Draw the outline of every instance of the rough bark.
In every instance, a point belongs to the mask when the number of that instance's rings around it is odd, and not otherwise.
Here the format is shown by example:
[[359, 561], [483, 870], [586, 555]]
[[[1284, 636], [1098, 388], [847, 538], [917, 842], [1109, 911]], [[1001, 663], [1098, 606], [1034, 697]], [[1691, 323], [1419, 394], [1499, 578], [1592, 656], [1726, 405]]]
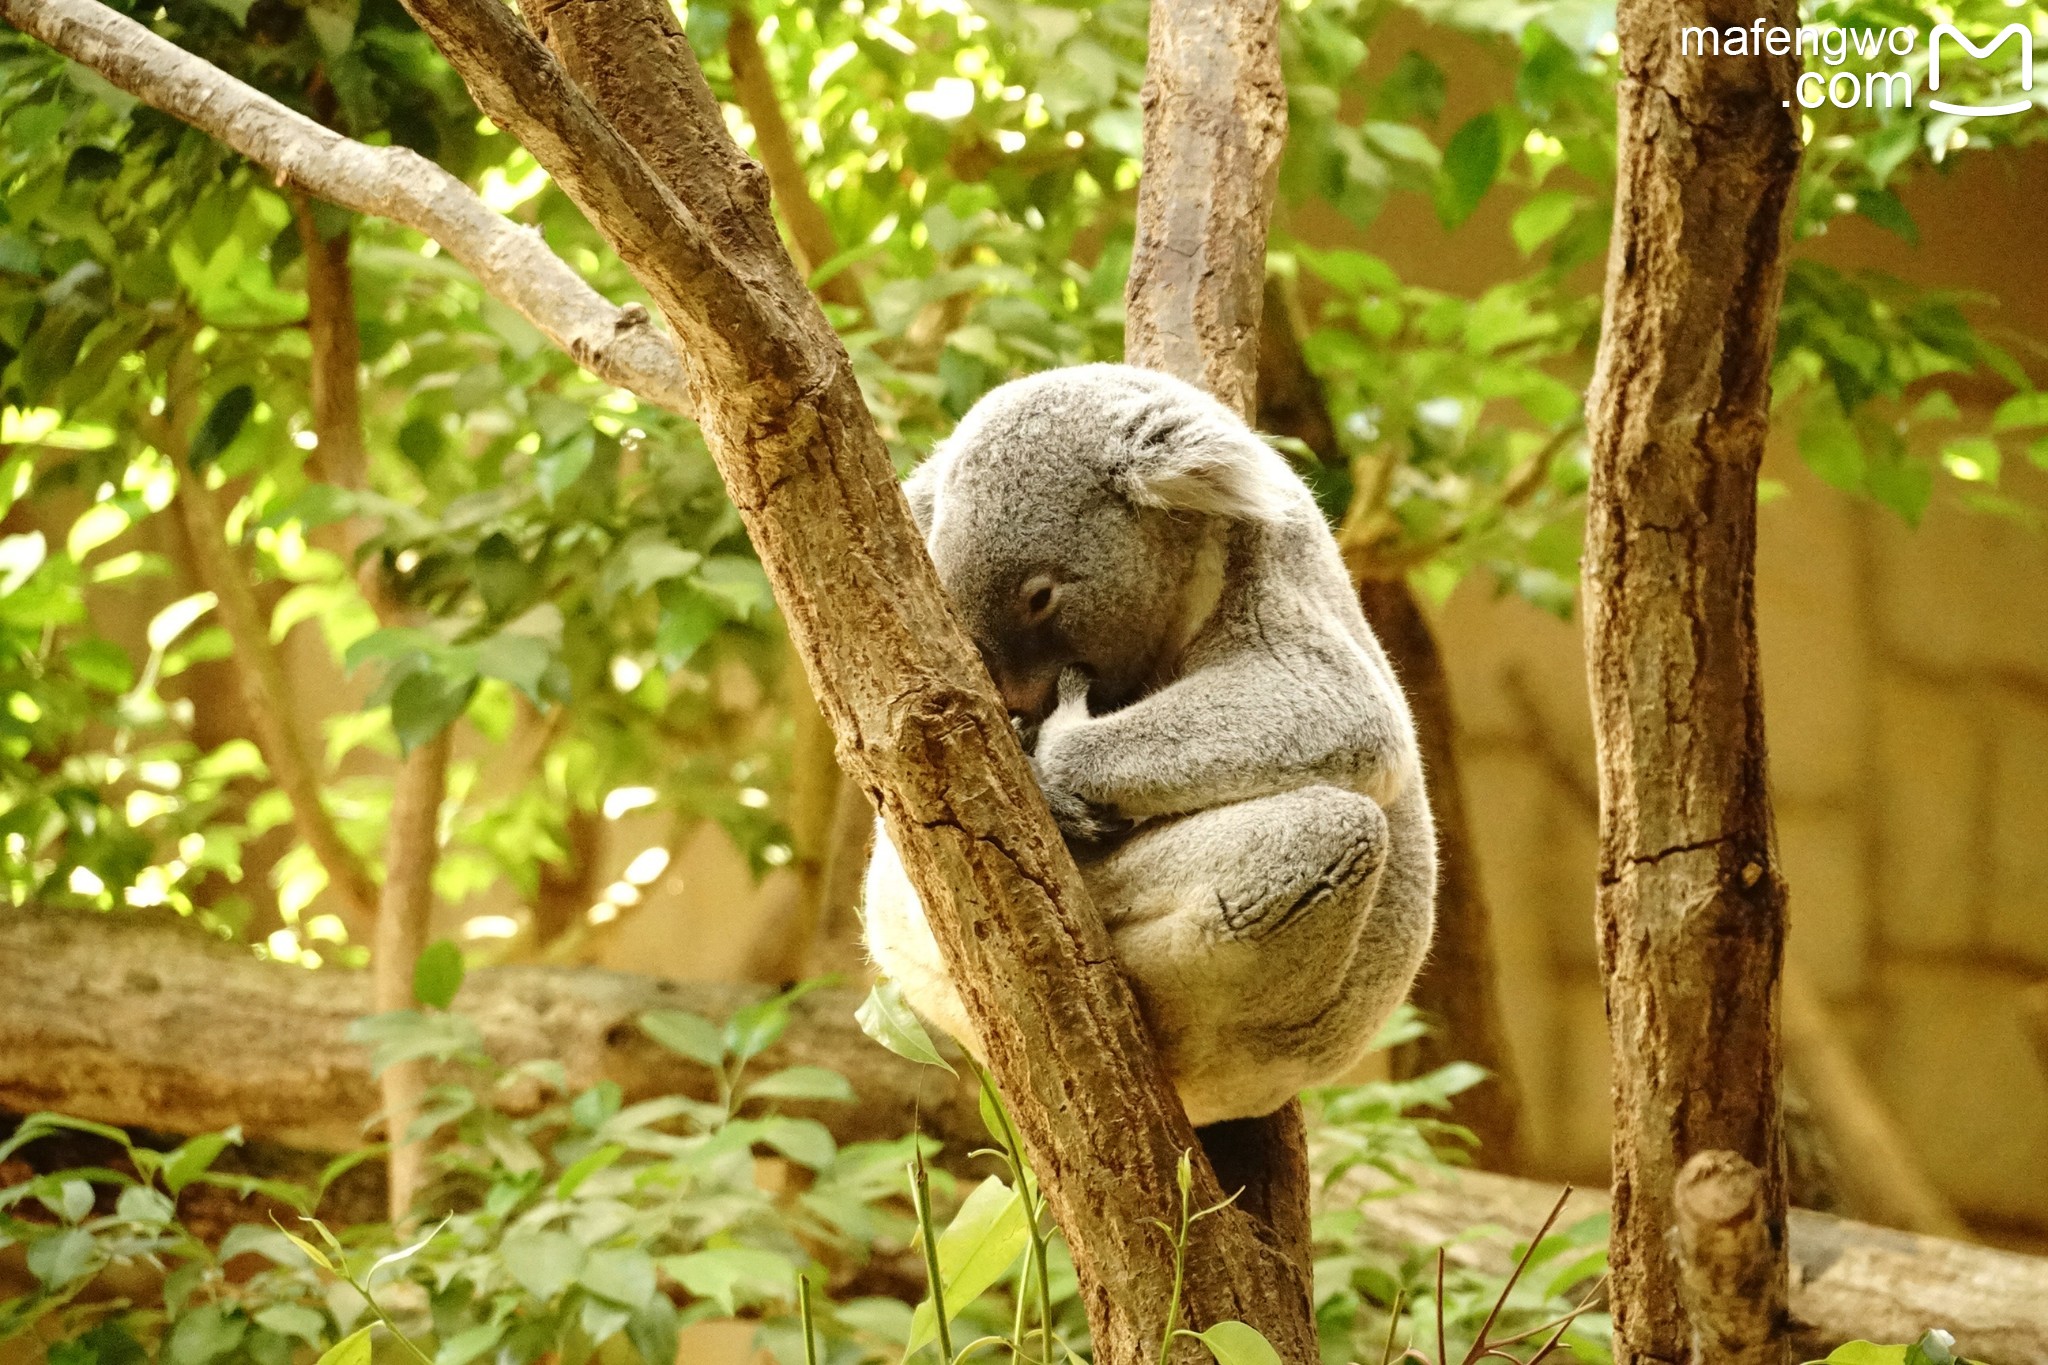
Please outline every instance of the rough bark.
[[[410, 10], [466, 81], [483, 112], [531, 151], [649, 290], [677, 338], [698, 422], [760, 556], [846, 765], [883, 813], [1060, 1223], [1072, 1248], [1099, 1359], [1110, 1365], [1151, 1357], [1175, 1275], [1170, 1245], [1144, 1231], [1176, 1213], [1175, 1165], [1195, 1145], [1071, 859], [1052, 824], [1006, 716], [925, 555], [843, 348], [791, 263], [767, 207], [764, 177], [729, 141], [718, 109], [666, 4], [563, 2], [543, 16], [568, 72], [496, 0], [411, 0]], [[1227, 1212], [1197, 1225], [1181, 1302], [1193, 1325], [1238, 1318], [1264, 1331], [1289, 1361], [1311, 1361], [1316, 1349], [1299, 1296], [1243, 1212]], [[659, 146], [621, 136], [658, 112], [681, 126]], [[1193, 1197], [1217, 1203], [1222, 1192], [1202, 1161]], [[649, 168], [671, 154], [681, 160], [669, 175]]]
[[1207, 389], [1247, 417], [1253, 409], [1267, 238], [1287, 117], [1278, 46], [1278, 0], [1154, 0], [1151, 6], [1143, 106], [1143, 156], [1133, 260], [1127, 286], [1126, 356], [1133, 363], [1167, 371]]
[[[396, 779], [386, 841], [386, 868], [373, 951], [373, 1002], [378, 1012], [406, 1010], [414, 1007], [414, 969], [429, 938], [434, 899], [432, 881], [439, 854], [439, 814], [445, 796], [452, 727], [446, 727], [403, 757]], [[424, 1148], [408, 1136], [430, 1079], [425, 1062], [411, 1061], [388, 1067], [379, 1079], [388, 1155], [388, 1203], [390, 1220], [395, 1227], [406, 1223], [424, 1171]]]
[[1756, 1321], [1782, 1320], [1785, 1177], [1780, 1130], [1776, 1001], [1786, 894], [1776, 865], [1754, 623], [1755, 485], [1768, 418], [1770, 356], [1782, 286], [1784, 219], [1802, 148], [1797, 111], [1790, 107], [1796, 57], [1713, 62], [1681, 59], [1677, 37], [1684, 26], [1797, 22], [1790, 0], [1625, 0], [1620, 9], [1619, 174], [1601, 346], [1587, 403], [1594, 461], [1587, 517], [1586, 642], [1598, 757], [1601, 815], [1597, 918], [1615, 1072], [1613, 1295], [1618, 1365], [1684, 1359], [1691, 1340], [1667, 1243], [1677, 1170], [1700, 1151], [1732, 1150], [1761, 1171], [1764, 1269], [1753, 1278], [1771, 1298]]
[[381, 216], [431, 236], [478, 279], [479, 283], [592, 372], [666, 409], [687, 412], [682, 370], [674, 350], [637, 305], [614, 308], [550, 251], [537, 233], [490, 211], [462, 182], [409, 149], [358, 144], [298, 114], [94, 0], [0, 0], [0, 17], [139, 98], [201, 130], [274, 173], [279, 183], [362, 213]]
[[1833, 1159], [1831, 1172], [1848, 1207], [1866, 1220], [1910, 1231], [1958, 1239], [1969, 1238], [1967, 1226], [1937, 1187], [1894, 1118], [1880, 1099], [1804, 973], [1788, 960], [1781, 983], [1781, 1024], [1788, 1082], [1796, 1084], [1807, 1101]]
[[[377, 1103], [366, 1050], [346, 1040], [348, 1023], [371, 1009], [369, 973], [330, 968], [315, 972], [263, 962], [170, 916], [0, 909], [0, 971], [17, 988], [0, 995], [0, 1108], [19, 1113], [47, 1109], [180, 1136], [241, 1124], [252, 1139], [328, 1153], [353, 1149], [363, 1141], [359, 1118]], [[1789, 1221], [1794, 1339], [1807, 1360], [1848, 1339], [1907, 1342], [1937, 1324], [1957, 1333], [1963, 1353], [2001, 1365], [2048, 1365], [2048, 1261], [1794, 1210]], [[713, 1084], [704, 1069], [653, 1044], [633, 1021], [648, 1008], [683, 1008], [720, 1020], [766, 992], [755, 986], [666, 982], [591, 969], [520, 966], [479, 969], [468, 976], [456, 1007], [480, 1025], [489, 1051], [505, 1062], [548, 1056], [562, 1061], [574, 1088], [612, 1078], [632, 1101], [677, 1092], [709, 1098]], [[957, 1154], [987, 1144], [970, 1092], [938, 1070], [902, 1061], [865, 1039], [851, 1021], [858, 992], [827, 989], [799, 1000], [790, 1032], [757, 1066], [822, 1065], [852, 1078], [858, 1103], [792, 1107], [827, 1124], [842, 1142], [899, 1137], [915, 1122]], [[1482, 1224], [1524, 1232], [1537, 1226], [1557, 1195], [1554, 1185], [1477, 1172], [1435, 1176], [1413, 1190], [1389, 1192], [1378, 1174], [1351, 1177], [1324, 1202], [1357, 1206], [1387, 1243], [1408, 1248], [1448, 1243], [1452, 1260], [1507, 1270], [1505, 1242], [1464, 1235]], [[1563, 1216], [1566, 1225], [1603, 1211], [1602, 1191], [1576, 1193]]]
[[1785, 1354], [1780, 1332], [1771, 1315], [1784, 1296], [1768, 1279], [1776, 1273], [1778, 1258], [1770, 1251], [1762, 1173], [1737, 1153], [1711, 1150], [1692, 1157], [1679, 1174], [1672, 1193], [1676, 1222], [1672, 1237], [1683, 1303], [1692, 1330], [1691, 1360], [1699, 1365], [1770, 1365]]
[[[1452, 1115], [1481, 1138], [1476, 1160], [1485, 1170], [1514, 1171], [1520, 1163], [1520, 1096], [1501, 1012], [1489, 906], [1480, 881], [1476, 847], [1468, 822], [1455, 743], [1456, 721], [1447, 675], [1433, 631], [1410, 589], [1402, 581], [1367, 579], [1359, 583], [1360, 602], [1407, 693], [1417, 729], [1438, 840], [1437, 929], [1430, 956], [1410, 996], [1434, 1024], [1434, 1033], [1397, 1051], [1393, 1062], [1400, 1075], [1417, 1075], [1456, 1059], [1486, 1067], [1492, 1078], [1457, 1098]], [[1261, 429], [1300, 440], [1322, 461], [1335, 464], [1343, 459], [1319, 384], [1307, 367], [1284, 289], [1276, 278], [1269, 281], [1260, 332], [1257, 415]]]
[[[1133, 261], [1126, 287], [1126, 360], [1175, 375], [1208, 390], [1248, 419], [1254, 416], [1267, 239], [1286, 128], [1286, 97], [1279, 64], [1277, 0], [1155, 0], [1150, 9], [1144, 107], [1143, 149]], [[1227, 1191], [1242, 1191], [1238, 1204], [1294, 1272], [1287, 1294], [1299, 1343], [1314, 1339], [1307, 1322], [1310, 1296], [1309, 1196], [1303, 1120], [1297, 1101], [1265, 1119], [1236, 1122], [1203, 1131], [1203, 1143]]]
[[[811, 195], [782, 104], [759, 43], [758, 21], [747, 4], [732, 4], [726, 44], [735, 98], [755, 129], [755, 148], [807, 279], [840, 254], [841, 247], [826, 215]], [[828, 302], [854, 309], [865, 305], [857, 280], [843, 269], [816, 285], [817, 293]]]

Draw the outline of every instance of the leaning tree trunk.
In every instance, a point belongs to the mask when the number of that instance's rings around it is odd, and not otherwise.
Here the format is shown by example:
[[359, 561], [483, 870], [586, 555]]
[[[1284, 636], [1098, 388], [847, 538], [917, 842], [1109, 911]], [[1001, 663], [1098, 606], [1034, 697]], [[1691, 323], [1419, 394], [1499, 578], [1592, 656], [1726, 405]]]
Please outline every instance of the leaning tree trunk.
[[[1434, 632], [1413, 592], [1402, 579], [1366, 579], [1357, 584], [1361, 604], [1408, 697], [1414, 719], [1438, 841], [1437, 922], [1430, 955], [1411, 992], [1411, 999], [1435, 1025], [1428, 1035], [1396, 1051], [1395, 1072], [1412, 1077], [1457, 1060], [1484, 1066], [1490, 1079], [1455, 1098], [1451, 1116], [1479, 1136], [1478, 1165], [1498, 1172], [1519, 1170], [1521, 1101], [1500, 1001], [1489, 904], [1480, 881], [1477, 851], [1466, 812], [1449, 679]], [[1258, 421], [1260, 429], [1300, 440], [1325, 464], [1338, 465], [1343, 458], [1320, 384], [1307, 365], [1287, 292], [1276, 275], [1267, 284], [1258, 355]]]
[[[1769, 365], [1782, 284], [1784, 224], [1801, 152], [1799, 113], [1790, 106], [1797, 59], [1685, 60], [1676, 44], [1683, 27], [1797, 23], [1791, 0], [1622, 0], [1619, 170], [1602, 342], [1588, 407], [1594, 455], [1587, 528], [1586, 639], [1599, 768], [1601, 813], [1597, 916], [1615, 1073], [1613, 1294], [1617, 1362], [1676, 1362], [1703, 1348], [1716, 1360], [1781, 1361], [1785, 1348], [1785, 1180], [1779, 1121], [1779, 1043], [1774, 1015], [1786, 918], [1769, 802], [1754, 610], [1756, 480], [1768, 421]], [[1717, 1169], [1755, 1172], [1754, 1235], [1679, 1238], [1684, 1275], [1673, 1255], [1674, 1181], [1688, 1160], [1715, 1151], [1734, 1154]], [[1699, 1291], [1707, 1283], [1742, 1286], [1740, 1315], [1721, 1313], [1731, 1296]], [[1687, 1321], [1686, 1296], [1713, 1320]]]

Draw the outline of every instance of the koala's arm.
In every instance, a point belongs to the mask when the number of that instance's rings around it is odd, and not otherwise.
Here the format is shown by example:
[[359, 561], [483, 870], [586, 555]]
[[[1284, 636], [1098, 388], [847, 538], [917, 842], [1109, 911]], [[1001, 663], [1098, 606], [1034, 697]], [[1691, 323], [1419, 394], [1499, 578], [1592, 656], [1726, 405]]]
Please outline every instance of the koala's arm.
[[1040, 730], [1034, 761], [1053, 808], [1083, 806], [1106, 827], [1181, 814], [1324, 782], [1359, 791], [1389, 805], [1417, 777], [1419, 762], [1407, 709], [1388, 679], [1342, 640], [1308, 639], [1286, 649], [1248, 648], [1209, 663], [1123, 709], [1090, 717], [1079, 689], [1063, 689], [1061, 706]]

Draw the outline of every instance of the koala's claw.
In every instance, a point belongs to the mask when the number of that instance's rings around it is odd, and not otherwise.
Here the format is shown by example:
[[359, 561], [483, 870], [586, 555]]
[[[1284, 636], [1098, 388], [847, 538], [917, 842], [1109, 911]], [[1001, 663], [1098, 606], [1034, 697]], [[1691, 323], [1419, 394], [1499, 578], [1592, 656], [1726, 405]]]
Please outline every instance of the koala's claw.
[[1047, 785], [1043, 771], [1035, 762], [1033, 767], [1053, 817], [1064, 838], [1071, 844], [1093, 846], [1109, 842], [1129, 830], [1132, 823], [1117, 816], [1108, 808], [1091, 803], [1077, 793]]

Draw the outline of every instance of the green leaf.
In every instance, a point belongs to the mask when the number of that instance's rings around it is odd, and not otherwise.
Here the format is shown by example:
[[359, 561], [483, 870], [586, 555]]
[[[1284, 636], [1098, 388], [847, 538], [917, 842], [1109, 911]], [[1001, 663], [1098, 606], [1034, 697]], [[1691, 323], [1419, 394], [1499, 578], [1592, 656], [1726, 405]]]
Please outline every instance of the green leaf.
[[1390, 156], [1435, 170], [1441, 165], [1442, 154], [1422, 131], [1410, 124], [1397, 122], [1367, 121], [1362, 130], [1366, 138]]
[[247, 1331], [248, 1322], [238, 1314], [232, 1314], [221, 1304], [205, 1304], [184, 1315], [172, 1330], [167, 1341], [166, 1358], [175, 1365], [204, 1365], [230, 1353], [240, 1344]]
[[478, 645], [477, 666], [480, 673], [509, 683], [534, 700], [539, 702], [543, 678], [554, 659], [554, 653], [545, 642], [530, 635], [515, 633], [508, 630], [490, 636]]
[[2025, 427], [2048, 426], [2048, 389], [2018, 394], [2002, 403], [1993, 415], [1992, 428], [1995, 432]]
[[1905, 1365], [1955, 1365], [1956, 1359], [1953, 1350], [1955, 1339], [1951, 1333], [1940, 1329], [1930, 1329], [1907, 1352]]
[[170, 1224], [175, 1214], [174, 1203], [162, 1193], [150, 1187], [138, 1185], [123, 1190], [117, 1201], [115, 1216], [125, 1221], [160, 1227]]
[[830, 1165], [837, 1152], [837, 1146], [828, 1129], [814, 1120], [775, 1116], [760, 1121], [760, 1140], [790, 1159], [813, 1170], [820, 1170]]
[[1857, 1339], [1834, 1349], [1826, 1358], [1828, 1365], [1905, 1365], [1908, 1348], [1904, 1346], [1883, 1346]]
[[789, 1021], [788, 1005], [784, 999], [778, 997], [752, 1003], [735, 1011], [723, 1028], [723, 1041], [726, 1051], [742, 1062], [756, 1056], [775, 1042], [787, 1028]]
[[1888, 189], [1872, 188], [1858, 191], [1855, 196], [1857, 212], [1869, 220], [1915, 246], [1919, 244], [1919, 234], [1916, 223], [1897, 195]]
[[100, 1259], [96, 1242], [90, 1232], [73, 1226], [38, 1239], [29, 1245], [26, 1255], [26, 1265], [32, 1276], [51, 1289], [60, 1289], [95, 1269]]
[[591, 1176], [615, 1163], [625, 1152], [625, 1147], [615, 1144], [608, 1144], [586, 1154], [564, 1170], [556, 1185], [556, 1198], [564, 1200], [571, 1198], [584, 1181]]
[[439, 735], [465, 711], [476, 687], [474, 678], [456, 683], [431, 670], [420, 669], [408, 673], [393, 692], [390, 703], [391, 722], [403, 755], [408, 755], [415, 749]]
[[2002, 454], [1997, 444], [1990, 437], [1976, 436], [1949, 441], [1943, 448], [1940, 456], [1943, 467], [1955, 478], [1969, 482], [1995, 484], [1998, 480], [2001, 468]]
[[590, 1252], [576, 1278], [577, 1282], [594, 1294], [633, 1310], [644, 1308], [656, 1294], [656, 1274], [654, 1262], [646, 1253], [636, 1248], [597, 1249]]
[[1192, 1334], [1206, 1346], [1219, 1365], [1281, 1365], [1280, 1357], [1268, 1341], [1254, 1328], [1240, 1321], [1227, 1321], [1215, 1324], [1205, 1331]]
[[1522, 254], [1529, 255], [1556, 236], [1569, 224], [1585, 199], [1581, 196], [1565, 190], [1549, 190], [1533, 196], [1516, 211], [1510, 225], [1511, 235]]
[[214, 404], [192, 439], [188, 454], [189, 466], [196, 471], [203, 470], [225, 452], [239, 434], [255, 406], [256, 399], [253, 387], [243, 383], [231, 389]]
[[956, 1071], [940, 1054], [928, 1034], [904, 1001], [898, 988], [892, 982], [882, 981], [876, 985], [856, 1012], [856, 1020], [867, 1035], [891, 1051], [910, 1060], [939, 1067], [957, 1076]]
[[725, 1057], [725, 1045], [719, 1029], [701, 1016], [678, 1010], [657, 1010], [644, 1013], [639, 1018], [640, 1027], [656, 1042], [672, 1051], [715, 1069], [722, 1065]]
[[372, 1353], [371, 1334], [374, 1326], [364, 1326], [344, 1337], [320, 1356], [315, 1365], [371, 1365]]
[[575, 1280], [583, 1264], [584, 1252], [583, 1246], [567, 1233], [556, 1231], [514, 1232], [503, 1239], [500, 1248], [500, 1257], [508, 1273], [534, 1298], [543, 1302], [551, 1301]]
[[[937, 1254], [944, 1299], [950, 1317], [955, 1317], [1012, 1269], [1029, 1242], [1029, 1224], [1022, 1196], [997, 1177], [989, 1177], [970, 1194], [938, 1240]], [[904, 1353], [905, 1359], [936, 1337], [936, 1315], [929, 1297], [917, 1307]]]
[[494, 1323], [484, 1323], [455, 1333], [442, 1341], [434, 1356], [434, 1365], [467, 1365], [496, 1345], [511, 1325], [508, 1320]]
[[638, 594], [669, 580], [683, 577], [696, 570], [703, 561], [702, 554], [680, 548], [655, 531], [640, 531], [628, 538], [613, 554], [605, 566], [601, 586], [606, 596], [615, 596], [621, 593]]
[[415, 964], [413, 976], [413, 998], [421, 1005], [436, 1009], [446, 1010], [451, 1006], [464, 980], [465, 966], [461, 949], [453, 940], [444, 938], [429, 944], [420, 954]]
[[845, 1077], [826, 1068], [814, 1066], [798, 1066], [779, 1070], [747, 1085], [743, 1091], [744, 1097], [759, 1099], [782, 1099], [851, 1102], [856, 1098], [853, 1089]]
[[277, 1302], [256, 1312], [252, 1317], [256, 1324], [281, 1336], [295, 1337], [316, 1346], [326, 1330], [327, 1320], [324, 1314], [302, 1304]]
[[207, 1171], [228, 1145], [240, 1145], [242, 1138], [239, 1126], [226, 1131], [194, 1137], [170, 1153], [163, 1162], [162, 1175], [165, 1186], [174, 1195]]
[[723, 1247], [663, 1258], [659, 1266], [693, 1295], [714, 1301], [728, 1317], [736, 1315], [743, 1304], [785, 1301], [792, 1297], [797, 1266], [784, 1256], [757, 1248]]
[[135, 672], [132, 660], [126, 651], [111, 641], [98, 638], [76, 640], [66, 647], [64, 653], [73, 673], [84, 683], [107, 694], [117, 695], [127, 692], [134, 684]]
[[646, 1365], [674, 1365], [677, 1357], [680, 1326], [676, 1309], [666, 1295], [657, 1294], [628, 1323], [626, 1329], [627, 1338]]
[[1456, 227], [1469, 217], [1497, 177], [1505, 151], [1500, 119], [1496, 112], [1489, 110], [1464, 123], [1453, 135], [1443, 152], [1443, 184], [1437, 198], [1438, 215], [1447, 227]]

